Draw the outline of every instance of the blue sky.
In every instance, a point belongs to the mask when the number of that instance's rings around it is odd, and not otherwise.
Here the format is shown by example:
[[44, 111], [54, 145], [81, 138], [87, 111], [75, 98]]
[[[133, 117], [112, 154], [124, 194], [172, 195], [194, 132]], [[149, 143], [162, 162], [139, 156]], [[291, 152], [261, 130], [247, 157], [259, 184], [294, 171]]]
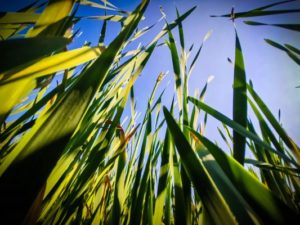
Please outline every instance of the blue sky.
[[[182, 13], [197, 5], [197, 9], [184, 21], [183, 26], [185, 33], [185, 39], [187, 48], [194, 43], [194, 54], [201, 43], [204, 36], [209, 30], [213, 31], [211, 37], [206, 41], [189, 83], [190, 92], [192, 96], [196, 88], [201, 90], [209, 76], [213, 75], [214, 79], [209, 85], [205, 102], [231, 118], [232, 112], [232, 97], [233, 65], [226, 61], [228, 57], [234, 61], [235, 38], [233, 25], [231, 21], [226, 18], [213, 18], [209, 16], [229, 13], [233, 5], [236, 12], [248, 10], [275, 2], [266, 0], [225, 0], [152, 0], [145, 14], [146, 19], [140, 23], [140, 28], [154, 24], [161, 16], [159, 8], [161, 5], [167, 15], [167, 20], [171, 21], [176, 18], [175, 7]], [[265, 43], [264, 39], [268, 38], [280, 43], [288, 43], [300, 48], [300, 33], [279, 28], [266, 26], [259, 27], [249, 26], [243, 23], [244, 19], [238, 19], [236, 24], [244, 56], [247, 79], [253, 81], [255, 89], [276, 116], [281, 108], [281, 120], [289, 135], [296, 140], [297, 144], [300, 145], [300, 88], [294, 88], [300, 85], [300, 67], [283, 52]], [[160, 72], [171, 71], [160, 86], [158, 93], [170, 82], [163, 99], [165, 104], [169, 105], [174, 93], [174, 87], [172, 65], [170, 53], [167, 47], [161, 47], [156, 50], [135, 86], [135, 91], [138, 110], [143, 112], [148, 97], [157, 77]], [[96, 44], [100, 33], [101, 21], [84, 20], [78, 24], [83, 34], [73, 42], [72, 47], [80, 47], [86, 40]], [[274, 16], [249, 18], [251, 20], [272, 23], [300, 23], [300, 13], [288, 14]], [[0, 1], [0, 11], [8, 10], [12, 11], [32, 1], [25, 0], [5, 1]], [[216, 129], [220, 124], [209, 116], [206, 135], [214, 140], [221, 140]], [[134, 9], [140, 1], [137, 0], [113, 0], [111, 2], [123, 9], [130, 10]], [[162, 20], [139, 41], [144, 43], [150, 41], [164, 24]], [[120, 25], [114, 23], [109, 23], [106, 44], [119, 32]], [[79, 10], [79, 15], [104, 15], [102, 10], [84, 7]], [[273, 9], [284, 8], [300, 8], [300, 1], [276, 7]], [[178, 41], [177, 29], [172, 31]], [[136, 47], [140, 42], [136, 41], [132, 47]], [[249, 106], [249, 113], [251, 118], [251, 110]]]

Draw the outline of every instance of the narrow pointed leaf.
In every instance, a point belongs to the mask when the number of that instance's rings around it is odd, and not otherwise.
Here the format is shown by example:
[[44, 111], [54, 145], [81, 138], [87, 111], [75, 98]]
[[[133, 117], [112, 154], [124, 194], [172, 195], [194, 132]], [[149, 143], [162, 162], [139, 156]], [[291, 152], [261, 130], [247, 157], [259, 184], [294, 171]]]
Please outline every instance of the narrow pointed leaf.
[[[34, 37], [40, 34], [45, 33], [46, 29], [49, 28], [60, 21], [61, 21], [67, 17], [70, 13], [73, 7], [75, 1], [73, 0], [67, 0], [63, 1], [59, 0], [50, 0], [44, 11], [43, 11], [33, 28], [30, 29], [27, 34], [27, 37]], [[50, 31], [53, 32], [55, 31]]]
[[269, 39], [265, 39], [265, 40], [268, 44], [285, 52], [286, 52], [287, 55], [295, 62], [299, 65], [300, 65], [300, 58], [292, 52], [289, 49], [282, 45], [276, 42]]
[[[236, 37], [235, 60], [234, 71], [233, 94], [233, 120], [237, 123], [241, 125], [242, 127], [246, 128], [247, 124], [247, 111], [246, 78], [245, 69], [242, 51], [240, 43], [238, 36], [236, 31]], [[235, 159], [243, 165], [244, 161], [245, 153], [245, 148], [246, 142], [245, 137], [241, 135], [237, 132], [233, 130], [233, 154]]]
[[237, 222], [232, 214], [232, 213], [209, 175], [202, 162], [198, 158], [183, 134], [180, 129], [176, 122], [166, 108], [164, 108], [164, 113], [168, 127], [168, 128], [171, 133], [175, 143], [177, 150], [179, 154], [184, 168], [189, 178], [193, 184], [199, 195], [205, 208], [211, 216], [216, 224], [237, 224]]
[[258, 95], [253, 88], [249, 85], [247, 85], [247, 88], [249, 92], [255, 101], [259, 108], [263, 113], [267, 119], [279, 135], [280, 137], [284, 142], [290, 149], [296, 158], [299, 164], [300, 160], [300, 150], [296, 143], [290, 138], [286, 132], [281, 126], [269, 109], [263, 101]]
[[[127, 24], [122, 31], [112, 42], [107, 48], [84, 73], [80, 80], [85, 82], [79, 82], [71, 89], [64, 96], [51, 110], [37, 120], [35, 124], [30, 131], [26, 133], [16, 147], [12, 151], [12, 156], [2, 164], [0, 166], [1, 175], [0, 180], [1, 197], [2, 203], [6, 205], [6, 210], [1, 212], [1, 218], [8, 218], [12, 221], [11, 213], [15, 210], [17, 205], [19, 214], [13, 218], [14, 223], [21, 223], [26, 213], [34, 199], [36, 194], [40, 190], [61, 154], [69, 139], [75, 130], [96, 92], [101, 86], [115, 58], [123, 45], [133, 32], [141, 18], [143, 13], [148, 5], [148, 1], [143, 1], [129, 18]], [[22, 204], [19, 203], [22, 198]]]
[[273, 26], [283, 28], [290, 30], [299, 31], [300, 33], [300, 24], [269, 24], [253, 21], [244, 21], [244, 23], [248, 25], [259, 26]]
[[[17, 66], [42, 57], [48, 55], [58, 50], [62, 49], [68, 44], [70, 40], [60, 37], [47, 37], [45, 38], [37, 38], [17, 39], [13, 39], [4, 41], [0, 41], [1, 62], [0, 63], [0, 73], [7, 70], [11, 69]], [[0, 74], [0, 82], [3, 78]]]
[[255, 211], [263, 220], [267, 224], [285, 224], [289, 222], [287, 221], [292, 221], [299, 216], [291, 209], [282, 202], [268, 189], [262, 184], [252, 175], [246, 170], [234, 159], [226, 154], [214, 144], [206, 138], [194, 131], [192, 129], [191, 131], [207, 148], [214, 157], [219, 164], [232, 182], [235, 186], [248, 201]]
[[243, 127], [227, 117], [209, 106], [202, 102], [201, 102], [194, 98], [189, 96], [188, 99], [190, 101], [198, 107], [198, 108], [203, 110], [221, 122], [225, 124], [233, 129], [240, 134], [252, 140], [266, 149], [272, 152], [273, 152], [282, 158], [282, 159], [292, 163], [296, 166], [299, 167], [297, 163], [292, 159], [289, 158], [285, 155], [272, 148], [271, 146], [264, 142], [256, 135], [250, 132]]

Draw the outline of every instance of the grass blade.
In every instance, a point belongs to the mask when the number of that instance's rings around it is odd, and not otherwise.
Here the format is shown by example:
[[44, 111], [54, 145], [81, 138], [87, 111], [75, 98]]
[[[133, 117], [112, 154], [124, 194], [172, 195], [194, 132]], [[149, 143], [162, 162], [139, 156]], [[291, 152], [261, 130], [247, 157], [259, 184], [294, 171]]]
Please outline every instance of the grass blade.
[[248, 131], [243, 127], [219, 112], [210, 107], [204, 103], [199, 101], [198, 100], [194, 98], [189, 96], [188, 99], [190, 101], [194, 104], [200, 109], [204, 110], [206, 112], [210, 115], [214, 117], [221, 122], [225, 124], [241, 134], [242, 135], [252, 140], [266, 149], [272, 152], [273, 152], [279, 156], [284, 160], [293, 164], [297, 167], [299, 167], [299, 166], [294, 160], [289, 158], [285, 155], [280, 152], [279, 152], [274, 149], [269, 145], [262, 141], [259, 137], [252, 133]]
[[[1, 189], [0, 193], [3, 204], [7, 206], [5, 211], [1, 211], [1, 218], [9, 217], [12, 222], [11, 214], [17, 205], [19, 214], [13, 218], [16, 223], [21, 223], [37, 192], [38, 193], [61, 154], [70, 137], [72, 135], [96, 92], [101, 86], [115, 58], [123, 45], [134, 31], [144, 12], [148, 4], [148, 1], [143, 1], [129, 18], [127, 25], [95, 62], [87, 69], [81, 78], [85, 82], [79, 82], [71, 89], [66, 94], [48, 113], [38, 119], [30, 131], [26, 133], [6, 161], [0, 165], [1, 179], [0, 177]], [[22, 204], [16, 204], [23, 198]], [[22, 196], [27, 196], [26, 200]]]
[[281, 126], [271, 112], [263, 101], [254, 90], [250, 85], [247, 85], [247, 88], [249, 92], [255, 101], [259, 108], [263, 113], [273, 127], [279, 135], [280, 137], [284, 142], [290, 149], [299, 163], [300, 161], [300, 150], [296, 143], [290, 138], [286, 132]]
[[53, 26], [57, 25], [57, 24], [68, 16], [72, 10], [73, 6], [75, 2], [74, 0], [67, 0], [63, 1], [57, 0], [50, 0], [44, 11], [42, 13], [36, 23], [34, 27], [30, 29], [27, 33], [27, 37], [34, 37], [40, 35], [48, 35], [48, 36], [57, 34], [56, 33], [56, 29], [53, 29]]
[[244, 21], [245, 24], [255, 26], [273, 26], [283, 28], [290, 30], [296, 31], [300, 32], [300, 24], [270, 24], [264, 23], [253, 21]]
[[[242, 51], [239, 39], [236, 31], [235, 30], [236, 38], [235, 60], [234, 71], [233, 94], [233, 121], [234, 121], [246, 129], [247, 123], [247, 109], [246, 78], [245, 69]], [[246, 141], [244, 136], [233, 130], [233, 155], [235, 159], [243, 165], [244, 161], [245, 153], [245, 147]]]
[[188, 142], [173, 118], [166, 108], [164, 106], [164, 113], [168, 128], [171, 133], [182, 162], [184, 168], [189, 178], [190, 179], [202, 200], [203, 205], [210, 215], [216, 224], [222, 223], [223, 224], [238, 224], [231, 212], [219, 191], [216, 187], [208, 173], [203, 164], [199, 159], [191, 148]]
[[[50, 54], [56, 51], [61, 50], [71, 41], [67, 39], [62, 37], [45, 37], [43, 38], [37, 38], [17, 39], [13, 39], [0, 42], [0, 50], [2, 59], [0, 63], [0, 73], [8, 70], [18, 66], [19, 65], [30, 62], [30, 61], [41, 58]], [[0, 80], [4, 79], [0, 74]]]
[[268, 44], [285, 52], [286, 52], [289, 57], [295, 62], [299, 65], [300, 65], [300, 58], [298, 57], [292, 52], [287, 48], [280, 44], [276, 42], [269, 39], [265, 39], [265, 40]]
[[263, 220], [267, 224], [285, 224], [289, 222], [293, 223], [292, 221], [299, 216], [294, 211], [284, 204], [271, 192], [253, 176], [247, 171], [235, 160], [231, 157], [227, 155], [213, 143], [193, 130], [191, 131], [207, 148], [214, 157], [223, 170], [235, 186], [248, 201], [255, 211]]

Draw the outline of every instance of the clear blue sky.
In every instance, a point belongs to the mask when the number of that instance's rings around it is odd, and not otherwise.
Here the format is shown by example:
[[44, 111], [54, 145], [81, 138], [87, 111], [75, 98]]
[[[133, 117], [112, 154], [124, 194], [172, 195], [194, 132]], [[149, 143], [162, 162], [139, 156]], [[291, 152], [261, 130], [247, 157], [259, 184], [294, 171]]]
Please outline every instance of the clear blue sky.
[[[272, 3], [277, 1], [259, 0], [228, 0], [224, 1], [218, 0], [152, 0], [145, 14], [146, 19], [140, 24], [140, 28], [156, 22], [161, 16], [159, 8], [161, 5], [167, 15], [167, 21], [175, 20], [175, 5], [181, 13], [197, 5], [197, 10], [183, 22], [187, 47], [195, 43], [194, 53], [201, 43], [204, 36], [209, 30], [213, 30], [212, 36], [206, 41], [189, 83], [191, 96], [196, 88], [201, 89], [210, 75], [215, 77], [209, 86], [205, 102], [231, 118], [232, 112], [232, 97], [233, 65], [227, 62], [227, 57], [234, 59], [235, 38], [233, 25], [231, 21], [226, 18], [211, 18], [210, 15], [217, 15], [229, 13], [233, 5], [236, 12], [247, 10]], [[294, 140], [300, 145], [300, 88], [294, 88], [300, 85], [300, 67], [289, 58], [285, 53], [266, 44], [264, 39], [268, 38], [280, 43], [288, 43], [300, 48], [300, 33], [279, 28], [263, 26], [259, 27], [249, 26], [243, 23], [244, 19], [239, 19], [236, 23], [244, 55], [247, 79], [251, 79], [256, 90], [275, 115], [281, 108], [281, 119], [283, 126]], [[137, 101], [137, 109], [143, 112], [151, 90], [159, 73], [169, 70], [169, 74], [161, 85], [159, 91], [166, 87], [167, 82], [171, 80], [164, 97], [164, 104], [169, 105], [174, 93], [174, 87], [171, 57], [167, 47], [159, 47], [154, 53], [142, 75], [135, 85], [135, 90]], [[78, 24], [83, 34], [73, 42], [72, 47], [80, 47], [86, 39], [96, 45], [101, 27], [101, 22], [84, 20]], [[300, 12], [292, 15], [287, 14], [275, 16], [248, 18], [252, 20], [271, 23], [300, 23]], [[12, 1], [0, 0], [0, 11], [13, 10], [31, 1], [18, 0]], [[220, 140], [217, 130], [218, 125], [213, 118], [209, 117], [206, 135], [214, 140]], [[123, 9], [132, 10], [140, 2], [136, 0], [115, 0], [111, 2]], [[107, 44], [118, 32], [120, 27], [115, 23], [109, 23], [108, 29]], [[104, 15], [102, 10], [84, 7], [78, 11], [82, 15]], [[143, 43], [150, 40], [164, 25], [162, 20], [155, 28], [139, 41]], [[300, 8], [300, 1], [289, 4], [273, 8]], [[177, 30], [172, 30], [177, 39]], [[138, 46], [136, 41], [133, 47]]]

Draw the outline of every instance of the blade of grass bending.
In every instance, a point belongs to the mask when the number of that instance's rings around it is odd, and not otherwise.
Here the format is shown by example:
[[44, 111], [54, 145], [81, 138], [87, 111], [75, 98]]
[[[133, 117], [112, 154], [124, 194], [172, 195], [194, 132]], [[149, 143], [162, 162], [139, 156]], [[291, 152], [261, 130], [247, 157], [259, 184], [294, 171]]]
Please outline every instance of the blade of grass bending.
[[263, 113], [267, 119], [273, 127], [285, 144], [288, 146], [295, 157], [297, 160], [299, 164], [300, 162], [300, 150], [296, 143], [289, 137], [285, 130], [284, 130], [276, 119], [263, 101], [258, 95], [253, 88], [249, 85], [247, 85], [247, 89], [256, 103], [259, 107], [259, 108]]
[[188, 72], [188, 77], [190, 77], [195, 66], [195, 64], [197, 60], [198, 59], [203, 46], [205, 41], [211, 36], [212, 32], [212, 30], [211, 30], [209, 31], [208, 31], [204, 37], [202, 42], [199, 48], [192, 61], [189, 67]]
[[47, 32], [49, 36], [52, 32], [55, 33], [55, 30], [53, 30], [53, 26], [64, 19], [69, 15], [72, 10], [74, 3], [75, 5], [75, 0], [67, 0], [63, 1], [57, 0], [50, 0], [48, 4], [44, 10], [35, 24], [34, 27], [29, 30], [26, 35], [28, 37], [34, 37], [40, 35], [45, 35], [47, 30]]
[[[284, 177], [282, 173], [275, 173], [269, 170], [260, 170], [262, 181], [274, 194], [292, 208], [293, 203], [289, 192], [286, 187], [289, 185], [285, 182], [287, 177]], [[276, 155], [272, 154], [259, 146], [260, 145], [250, 143], [250, 148], [257, 159], [260, 161], [274, 165], [288, 165], [288, 163], [282, 163], [282, 160], [277, 157]], [[260, 114], [255, 113], [258, 118], [261, 131], [264, 141], [270, 144], [269, 138], [271, 139], [269, 135], [271, 134], [268, 129]], [[252, 133], [256, 134], [256, 132], [251, 121], [248, 122], [249, 129]], [[284, 154], [280, 148], [278, 151], [282, 152]]]
[[[45, 181], [79, 122], [95, 93], [101, 86], [107, 74], [110, 67], [123, 44], [130, 36], [135, 29], [142, 16], [143, 13], [147, 6], [149, 1], [143, 1], [131, 16], [129, 16], [127, 25], [123, 30], [112, 42], [99, 58], [87, 69], [82, 77], [85, 82], [79, 82], [71, 89], [66, 94], [52, 110], [42, 117], [40, 117], [30, 131], [26, 133], [13, 151], [9, 161], [5, 161], [0, 165], [1, 175], [0, 181], [1, 185], [1, 198], [6, 206], [6, 210], [1, 212], [2, 218], [9, 217], [11, 221], [12, 208], [15, 208], [18, 204], [20, 214], [14, 217], [15, 222], [21, 222], [25, 214], [42, 185]], [[17, 203], [20, 199], [24, 199], [22, 205]], [[22, 196], [27, 196], [26, 200]], [[101, 65], [101, 70], [98, 69]]]
[[214, 109], [205, 104], [206, 103], [201, 102], [194, 98], [189, 96], [188, 99], [190, 101], [198, 107], [198, 108], [203, 110], [221, 122], [225, 124], [241, 134], [242, 135], [252, 140], [256, 143], [260, 145], [269, 151], [270, 151], [276, 154], [284, 160], [291, 163], [297, 167], [299, 167], [299, 165], [294, 160], [289, 158], [285, 155], [280, 152], [279, 152], [274, 149], [269, 145], [262, 141], [259, 137], [252, 133], [248, 131], [243, 127], [227, 117]]
[[[36, 113], [52, 99], [61, 89], [61, 87], [59, 86], [55, 88], [52, 91], [45, 95], [42, 99], [35, 103], [33, 107], [25, 112], [25, 113], [7, 127], [7, 128], [0, 136], [0, 142], [1, 142], [17, 127], [23, 122], [28, 119]], [[68, 85], [76, 79], [78, 78], [76, 78], [69, 81], [68, 80]]]
[[285, 224], [293, 221], [299, 216], [295, 212], [282, 202], [271, 192], [253, 176], [239, 164], [236, 160], [231, 157], [227, 155], [219, 148], [213, 143], [206, 138], [202, 136], [197, 132], [191, 129], [191, 131], [207, 148], [214, 157], [225, 173], [235, 186], [246, 199], [253, 208], [258, 215], [262, 218], [264, 223], [269, 224]]
[[187, 11], [178, 18], [176, 19], [172, 22], [167, 25], [169, 26], [165, 26], [157, 35], [151, 42], [149, 45], [150, 45], [157, 41], [166, 34], [168, 33], [168, 30], [172, 30], [173, 29], [177, 26], [179, 22], [185, 20], [196, 8], [196, 6], [193, 7]]
[[[264, 11], [264, 10], [272, 7], [278, 5], [287, 3], [291, 2], [296, 1], [298, 0], [286, 0], [288, 1], [283, 1], [270, 4], [269, 4], [265, 6], [260, 7], [244, 12], [239, 12], [234, 14], [234, 18], [245, 17], [252, 17], [256, 16], [271, 15], [281, 13], [286, 13], [284, 12], [280, 12], [281, 10], [274, 11], [276, 12], [270, 11]], [[214, 17], [230, 17], [233, 15], [229, 14], [225, 14], [227, 15], [215, 16], [211, 16]], [[285, 11], [284, 9], [283, 11]]]
[[[198, 155], [202, 161], [204, 166], [207, 170], [209, 175], [213, 181], [220, 192], [225, 201], [228, 205], [239, 224], [245, 224], [243, 225], [252, 224], [257, 224], [255, 225], [261, 224], [262, 221], [250, 206], [241, 194], [235, 187], [219, 165], [210, 153], [202, 143], [198, 139], [194, 134], [189, 131], [189, 132], [195, 141], [196, 143], [196, 151]], [[189, 126], [185, 129], [189, 130]]]
[[274, 10], [266, 11], [268, 10], [260, 11], [255, 11], [247, 13], [235, 13], [235, 18], [245, 17], [249, 17], [264, 16], [278, 15], [282, 14], [299, 13], [300, 11], [300, 9], [292, 9], [290, 10]]
[[[3, 29], [0, 29], [0, 33], [1, 39], [5, 40], [13, 37], [19, 35], [21, 31], [28, 27], [30, 24], [26, 24], [22, 23], [26, 21], [22, 20], [24, 19], [21, 15], [17, 15], [18, 18], [18, 16], [20, 17], [19, 22], [21, 23], [13, 24], [6, 24], [0, 25], [1, 28], [5, 28], [2, 30]], [[20, 13], [33, 13], [38, 10], [46, 4], [45, 2], [43, 3], [38, 4], [40, 5], [35, 6], [38, 1], [36, 1], [32, 3], [17, 11]], [[37, 15], [37, 17], [35, 21], [32, 23], [35, 23], [40, 15]], [[7, 28], [9, 28], [10, 29], [4, 29]], [[13, 20], [15, 19], [14, 17]]]
[[32, 24], [36, 22], [39, 18], [40, 16], [41, 15], [33, 12], [0, 12], [1, 13], [0, 24]]
[[273, 3], [260, 7], [257, 8], [252, 10], [252, 11], [257, 10], [262, 10], [273, 7], [279, 5], [291, 2], [297, 1], [299, 0], [284, 0], [286, 1], [277, 2]]
[[107, 1], [106, 0], [104, 5], [101, 5], [101, 4], [91, 1], [85, 0], [81, 0], [80, 3], [81, 5], [88, 6], [101, 9], [109, 10], [113, 11], [117, 11], [117, 8], [112, 4]]
[[60, 53], [44, 58], [40, 60], [32, 61], [27, 64], [21, 65], [13, 69], [0, 74], [0, 87], [5, 84], [19, 81], [25, 79], [32, 79], [47, 75], [83, 64], [98, 57], [104, 49], [103, 47], [83, 47], [76, 49]]
[[[60, 33], [64, 34], [65, 32], [72, 24], [70, 23], [72, 16], [68, 19], [67, 17], [71, 11], [74, 3], [74, 1], [72, 0], [63, 1], [63, 2], [56, 0], [52, 0], [48, 5], [39, 18], [36, 23], [34, 27], [27, 32], [26, 37], [34, 37], [38, 35], [47, 36], [56, 36]], [[3, 110], [0, 114], [0, 122], [5, 119], [8, 113], [14, 105], [18, 103], [19, 99], [27, 95], [36, 85], [36, 80], [28, 80], [26, 81], [20, 81], [12, 85], [5, 86], [0, 89], [1, 92], [0, 95], [7, 94], [3, 96], [9, 96], [9, 99], [5, 99], [5, 106]], [[13, 89], [18, 90], [12, 95], [7, 95], [8, 91]]]
[[[4, 74], [0, 74], [0, 101], [2, 105], [0, 112], [0, 123], [2, 124], [6, 117], [12, 109], [18, 103], [21, 98], [25, 96], [34, 88], [36, 84], [35, 80], [18, 81], [12, 84], [3, 85], [7, 77], [4, 76]], [[48, 40], [42, 41], [42, 45], [47, 44], [50, 46], [42, 49], [44, 50], [39, 49], [33, 51], [32, 55], [28, 56], [28, 48], [26, 51], [26, 47], [22, 48], [25, 52], [20, 52], [16, 50], [21, 57], [23, 58], [19, 60], [16, 59], [16, 63], [28, 62], [28, 60], [35, 58], [40, 57], [46, 54], [49, 54], [55, 51], [55, 50], [63, 48], [68, 42], [68, 40], [63, 38], [49, 38]], [[21, 45], [28, 44], [32, 47], [35, 46], [37, 47], [41, 45], [36, 43], [36, 41], [40, 41], [40, 39], [34, 39], [28, 40], [29, 39], [21, 40], [16, 40]], [[3, 60], [4, 64], [1, 69], [6, 69], [16, 65], [16, 64], [12, 62], [7, 64], [7, 61]], [[6, 49], [10, 45], [15, 43], [14, 39], [13, 41], [8, 41], [2, 42], [2, 48]], [[11, 57], [15, 56], [11, 52]], [[14, 61], [9, 56], [8, 59]], [[12, 95], [11, 90], [15, 90]]]
[[286, 47], [290, 50], [296, 53], [296, 54], [300, 55], [300, 49], [297, 48], [289, 44], [285, 44], [285, 48]]
[[[36, 82], [32, 79], [72, 67], [76, 66], [80, 64], [91, 60], [97, 57], [104, 48], [99, 47], [97, 48], [83, 47], [83, 48], [61, 53], [48, 57], [36, 62], [32, 65], [25, 64], [15, 68], [0, 75], [1, 80], [0, 83], [1, 86], [0, 91], [0, 99], [3, 104], [3, 106], [0, 111], [2, 120], [3, 120], [14, 105], [16, 105], [20, 98], [34, 88]], [[13, 95], [9, 94], [12, 89], [16, 90]]]
[[264, 119], [263, 118], [259, 111], [250, 98], [248, 98], [248, 101], [259, 122], [262, 132], [263, 133], [268, 136], [268, 138], [273, 144], [277, 150], [283, 153], [284, 153], [284, 149], [283, 148], [277, 140], [275, 136]]
[[[247, 96], [245, 67], [244, 64], [243, 55], [238, 35], [236, 29], [235, 32], [236, 41], [235, 56], [234, 74], [233, 91], [233, 120], [240, 125], [245, 128], [247, 127]], [[243, 165], [244, 161], [246, 140], [245, 137], [234, 130], [233, 133], [233, 155], [235, 159]]]
[[300, 24], [269, 24], [253, 21], [244, 21], [244, 23], [248, 25], [259, 26], [272, 26], [279, 27], [291, 30], [298, 31], [300, 32]]
[[[35, 80], [22, 80], [24, 81], [19, 81], [12, 84], [8, 84], [3, 86], [0, 86], [0, 101], [2, 105], [1, 104], [0, 113], [0, 124], [2, 125], [13, 108], [15, 106], [19, 103], [20, 103], [20, 99], [30, 93], [30, 91], [34, 89], [35, 88], [37, 84]], [[14, 90], [14, 92], [11, 91]]]
[[84, 19], [101, 20], [105, 21], [118, 22], [123, 22], [127, 19], [126, 18], [125, 16], [117, 15], [105, 15], [103, 16], [81, 16], [76, 18], [80, 19]]
[[274, 165], [264, 162], [259, 161], [252, 159], [248, 159], [246, 158], [244, 163], [251, 164], [258, 167], [263, 169], [270, 170], [278, 171], [284, 173], [288, 175], [299, 177], [300, 177], [300, 169], [284, 166], [278, 165]]
[[176, 122], [166, 108], [164, 107], [163, 111], [165, 116], [169, 131], [171, 133], [182, 162], [183, 166], [201, 199], [204, 206], [216, 224], [237, 224], [237, 222], [232, 214], [232, 213], [208, 173], [202, 162], [191, 148], [189, 144]]
[[[1, 54], [0, 69], [0, 73], [6, 71], [24, 63], [28, 62], [32, 60], [40, 58], [44, 56], [49, 55], [55, 51], [63, 49], [71, 40], [61, 37], [45, 37], [41, 38], [39, 37], [37, 38], [13, 39], [4, 41], [0, 41], [0, 50]], [[3, 79], [1, 75], [0, 76], [0, 80]]]
[[300, 65], [300, 58], [295, 55], [294, 53], [284, 46], [276, 42], [269, 39], [265, 39], [265, 40], [268, 44], [285, 52], [286, 52], [287, 55], [295, 62], [299, 65]]

